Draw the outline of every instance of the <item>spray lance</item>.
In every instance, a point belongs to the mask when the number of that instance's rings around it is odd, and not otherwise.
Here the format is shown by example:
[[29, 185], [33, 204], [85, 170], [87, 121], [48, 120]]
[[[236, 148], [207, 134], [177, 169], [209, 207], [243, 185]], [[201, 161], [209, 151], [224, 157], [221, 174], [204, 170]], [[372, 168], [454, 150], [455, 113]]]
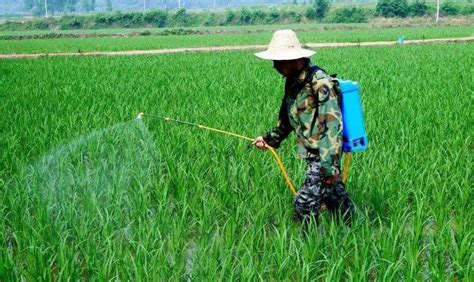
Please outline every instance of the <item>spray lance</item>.
[[[144, 116], [148, 117], [176, 123], [214, 132], [221, 134], [230, 136], [252, 142], [254, 139], [248, 137], [231, 132], [218, 129], [199, 124], [192, 123], [184, 121], [177, 120], [169, 117], [164, 117], [150, 114], [146, 114], [142, 112], [137, 115], [136, 119], [142, 120]], [[293, 183], [289, 177], [286, 169], [281, 159], [274, 148], [266, 144], [266, 148], [272, 155], [277, 164], [286, 183], [290, 191], [294, 195], [296, 195], [296, 191], [295, 187]], [[348, 168], [350, 160], [350, 154], [346, 155], [345, 170], [344, 168], [343, 182], [345, 182], [347, 175]]]

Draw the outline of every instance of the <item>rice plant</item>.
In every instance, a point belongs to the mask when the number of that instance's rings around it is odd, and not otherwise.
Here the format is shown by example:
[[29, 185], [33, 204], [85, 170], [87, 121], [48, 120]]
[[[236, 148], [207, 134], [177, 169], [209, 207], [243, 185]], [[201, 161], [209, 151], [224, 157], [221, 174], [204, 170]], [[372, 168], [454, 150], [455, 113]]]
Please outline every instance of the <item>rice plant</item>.
[[[1, 280], [78, 280], [154, 280], [159, 279], [234, 280], [448, 280], [469, 281], [473, 279], [471, 162], [472, 146], [470, 116], [472, 43], [446, 45], [382, 47], [320, 50], [313, 61], [330, 72], [360, 82], [367, 129], [371, 143], [368, 151], [354, 155], [348, 180], [348, 190], [358, 207], [358, 214], [351, 228], [341, 225], [324, 214], [320, 225], [304, 228], [292, 220], [292, 199], [270, 155], [252, 148], [242, 141], [187, 127], [148, 119], [134, 121], [137, 112], [143, 111], [224, 129], [248, 136], [256, 136], [274, 125], [284, 83], [268, 63], [256, 60], [251, 52], [233, 52], [109, 58], [51, 58], [5, 61], [0, 64], [0, 110], [2, 117], [0, 124], [0, 276]], [[290, 136], [279, 151], [294, 181], [301, 184], [305, 165], [295, 158], [294, 139]]]

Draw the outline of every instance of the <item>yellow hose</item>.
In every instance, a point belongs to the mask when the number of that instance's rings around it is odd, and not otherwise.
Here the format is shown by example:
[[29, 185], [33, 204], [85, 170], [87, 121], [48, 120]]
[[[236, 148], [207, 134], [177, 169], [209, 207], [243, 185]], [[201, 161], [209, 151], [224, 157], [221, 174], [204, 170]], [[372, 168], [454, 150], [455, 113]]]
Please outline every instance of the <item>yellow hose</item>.
[[296, 190], [288, 175], [288, 174], [279, 156], [276, 152], [274, 148], [270, 146], [266, 145], [267, 149], [271, 152], [280, 169], [285, 180], [290, 190], [293, 195], [296, 195]]
[[[190, 122], [185, 122], [169, 118], [170, 117], [163, 117], [157, 116], [141, 113], [139, 113], [137, 118], [142, 119], [144, 115], [152, 117], [163, 119], [167, 121], [172, 121], [192, 126], [195, 126], [199, 128], [208, 130], [227, 135], [243, 139], [249, 141], [254, 141], [254, 139], [241, 135], [235, 133], [222, 130], [198, 124], [188, 123]], [[274, 148], [266, 144], [265, 147], [271, 153], [277, 164], [284, 178], [286, 183], [290, 190], [293, 195], [297, 194], [295, 187], [293, 184], [281, 159]], [[343, 178], [343, 184], [346, 181], [348, 172], [351, 155], [347, 152], [345, 162]]]
[[345, 185], [347, 178], [349, 169], [349, 165], [351, 160], [351, 154], [349, 151], [347, 154], [346, 152], [346, 157], [345, 159], [343, 173], [342, 181]]
[[[268, 149], [271, 153], [277, 163], [278, 166], [290, 190], [293, 195], [296, 195], [296, 190], [291, 180], [288, 175], [287, 171], [282, 162], [281, 159], [274, 148], [268, 145], [266, 145], [266, 149]], [[213, 128], [201, 125], [196, 125], [200, 128], [224, 134], [236, 137], [250, 141], [253, 141], [253, 139], [245, 136], [226, 131]]]
[[[270, 151], [278, 166], [286, 183], [290, 190], [293, 195], [297, 194], [295, 187], [292, 182], [282, 161], [278, 154], [274, 148], [266, 144], [266, 148]], [[197, 127], [224, 134], [236, 137], [250, 141], [255, 140], [246, 136], [245, 136], [230, 132], [201, 125], [197, 125]], [[344, 164], [344, 168], [342, 181], [345, 183], [347, 178], [351, 157], [351, 153], [346, 153], [346, 158]]]
[[241, 135], [226, 131], [213, 128], [198, 124], [197, 127], [200, 128], [205, 129], [216, 132], [232, 136], [236, 137], [250, 141], [252, 141], [254, 140], [250, 138], [245, 136]]

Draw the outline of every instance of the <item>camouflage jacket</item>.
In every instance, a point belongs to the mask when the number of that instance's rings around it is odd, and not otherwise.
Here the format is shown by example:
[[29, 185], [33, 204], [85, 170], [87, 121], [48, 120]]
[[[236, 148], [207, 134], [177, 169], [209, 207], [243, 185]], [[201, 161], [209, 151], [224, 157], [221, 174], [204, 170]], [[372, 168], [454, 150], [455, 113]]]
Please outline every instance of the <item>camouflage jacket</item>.
[[[278, 148], [281, 142], [294, 130], [296, 134], [298, 142], [298, 157], [302, 158], [319, 157], [321, 161], [321, 171], [324, 176], [331, 176], [340, 173], [340, 166], [342, 151], [342, 116], [340, 108], [338, 95], [331, 81], [331, 77], [322, 70], [315, 71], [312, 78], [306, 78], [310, 69], [308, 68], [302, 71], [298, 78], [286, 78], [285, 93], [281, 106], [278, 121], [275, 127], [263, 135], [264, 140], [272, 147]], [[309, 82], [305, 85], [305, 81]]]

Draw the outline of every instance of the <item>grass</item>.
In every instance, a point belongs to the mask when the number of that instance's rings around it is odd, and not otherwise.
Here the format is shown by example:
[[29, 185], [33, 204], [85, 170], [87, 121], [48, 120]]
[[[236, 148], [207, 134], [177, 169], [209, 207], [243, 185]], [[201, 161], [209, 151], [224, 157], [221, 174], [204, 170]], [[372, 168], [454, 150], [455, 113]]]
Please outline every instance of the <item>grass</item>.
[[[253, 149], [241, 141], [182, 126], [145, 119], [147, 132], [143, 134], [132, 120], [137, 112], [144, 111], [225, 129], [250, 136], [256, 136], [274, 125], [284, 83], [268, 62], [258, 60], [249, 52], [231, 52], [130, 57], [48, 58], [33, 60], [7, 60], [0, 65], [1, 129], [0, 151], [0, 280], [73, 279], [153, 280], [157, 279], [238, 280], [418, 280], [422, 279], [472, 281], [472, 210], [471, 160], [472, 146], [470, 118], [470, 65], [473, 43], [427, 46], [403, 46], [320, 50], [315, 61], [329, 71], [360, 82], [370, 147], [368, 151], [354, 155], [347, 187], [360, 212], [351, 229], [337, 224], [325, 214], [319, 228], [310, 225], [307, 236], [292, 220], [292, 199], [270, 155]], [[49, 156], [60, 168], [47, 170], [57, 172], [63, 186], [82, 196], [64, 193], [71, 205], [57, 200], [59, 196], [43, 193], [56, 186], [41, 185], [45, 179], [41, 169], [57, 166], [42, 166], [40, 162]], [[295, 182], [301, 184], [305, 164], [295, 159], [295, 138], [291, 135], [279, 151]], [[76, 181], [87, 179], [88, 171], [116, 185], [78, 185]], [[86, 154], [98, 170], [90, 170], [81, 162]], [[62, 145], [67, 147], [69, 154], [58, 154]], [[137, 175], [132, 181], [125, 181], [131, 175]]]
[[[191, 35], [148, 36], [93, 38], [72, 38], [50, 39], [6, 40], [0, 40], [0, 53], [8, 54], [13, 53], [41, 53], [64, 52], [141, 50], [168, 48], [193, 47], [257, 44], [268, 44], [273, 34], [268, 31], [248, 34], [215, 34]], [[395, 41], [401, 34], [407, 39], [422, 39], [472, 36], [474, 31], [473, 26], [456, 27], [437, 27], [415, 28], [375, 29], [343, 30], [319, 31], [302, 31], [297, 34], [303, 43], [326, 42], [353, 42], [376, 41]]]

